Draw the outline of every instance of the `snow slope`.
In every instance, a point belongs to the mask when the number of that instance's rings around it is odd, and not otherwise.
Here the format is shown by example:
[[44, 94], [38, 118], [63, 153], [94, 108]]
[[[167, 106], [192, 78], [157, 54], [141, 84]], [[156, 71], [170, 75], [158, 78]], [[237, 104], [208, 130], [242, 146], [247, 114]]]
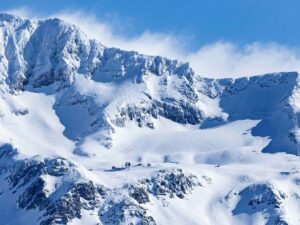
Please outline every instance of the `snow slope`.
[[39, 21], [29, 21], [13, 15], [0, 14], [0, 175], [2, 182], [0, 186], [0, 208], [1, 224], [177, 224], [300, 224], [299, 207], [299, 159], [297, 155], [298, 126], [294, 126], [294, 119], [299, 116], [300, 103], [299, 75], [295, 71], [236, 79], [208, 79], [194, 73], [188, 64], [157, 56], [148, 56], [106, 47], [82, 33], [78, 27], [58, 19]]

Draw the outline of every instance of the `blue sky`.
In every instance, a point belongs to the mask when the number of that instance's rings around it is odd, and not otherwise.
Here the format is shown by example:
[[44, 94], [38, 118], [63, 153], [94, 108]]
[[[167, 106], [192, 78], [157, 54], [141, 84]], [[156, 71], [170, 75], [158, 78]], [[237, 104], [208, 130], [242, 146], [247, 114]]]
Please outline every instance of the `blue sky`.
[[0, 10], [5, 11], [12, 11], [23, 16], [43, 18], [57, 16], [79, 25], [90, 36], [109, 46], [114, 46], [129, 50], [136, 50], [146, 54], [162, 55], [190, 62], [196, 71], [211, 76], [227, 76], [231, 74], [244, 75], [283, 71], [300, 70], [300, 0], [294, 0], [179, 0], [37, 0], [0, 0]]
[[155, 32], [172, 33], [191, 37], [191, 47], [195, 47], [220, 40], [233, 42], [243, 44], [258, 41], [270, 41], [292, 46], [300, 46], [300, 25], [299, 21], [300, 9], [300, 0], [207, 0], [153, 0], [149, 1], [143, 0], [25, 0], [0, 0], [0, 8], [4, 10], [15, 8], [26, 7], [38, 12], [47, 14], [65, 10], [81, 10], [96, 15], [99, 19], [118, 23], [122, 20], [124, 27], [119, 27], [118, 32], [124, 32], [124, 35], [136, 35], [146, 30]]

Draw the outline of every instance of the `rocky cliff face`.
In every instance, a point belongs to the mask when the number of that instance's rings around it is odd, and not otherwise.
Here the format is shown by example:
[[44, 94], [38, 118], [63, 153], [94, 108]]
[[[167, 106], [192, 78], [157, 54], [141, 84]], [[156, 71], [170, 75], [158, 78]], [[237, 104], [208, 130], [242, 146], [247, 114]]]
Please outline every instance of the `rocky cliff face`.
[[6, 195], [13, 195], [16, 200], [16, 210], [20, 209], [27, 210], [36, 210], [36, 214], [40, 216], [37, 222], [42, 225], [55, 224], [66, 224], [76, 218], [81, 220], [83, 211], [93, 212], [98, 211], [95, 217], [99, 222], [114, 224], [147, 224], [152, 225], [157, 224], [149, 214], [142, 204], [151, 203], [150, 199], [154, 197], [165, 196], [172, 198], [182, 198], [191, 193], [191, 191], [201, 185], [198, 179], [195, 175], [185, 173], [180, 169], [165, 169], [154, 172], [151, 177], [142, 179], [134, 184], [126, 184], [122, 187], [113, 189], [94, 182], [86, 177], [79, 166], [63, 158], [43, 159], [39, 158], [19, 159], [20, 153], [10, 145], [5, 145], [0, 148], [0, 174], [1, 178], [7, 185], [1, 185], [0, 193]]
[[[114, 126], [124, 126], [125, 120], [134, 120], [141, 126], [153, 127], [152, 119], [160, 115], [180, 123], [198, 124], [203, 120], [203, 113], [194, 105], [199, 99], [194, 87], [194, 73], [188, 65], [174, 60], [170, 60], [159, 56], [155, 57], [141, 55], [136, 52], [128, 52], [113, 48], [106, 48], [94, 40], [90, 40], [76, 27], [57, 19], [36, 22], [32, 22], [10, 15], [2, 14], [1, 18], [2, 28], [2, 70], [1, 81], [12, 91], [25, 90], [30, 87], [36, 88], [57, 85], [57, 92], [61, 90], [56, 106], [58, 110], [60, 106], [78, 105], [88, 112], [92, 121], [86, 133], [94, 132], [104, 126], [106, 130], [112, 130]], [[82, 76], [78, 78], [81, 82], [86, 79], [95, 86], [99, 83], [103, 84], [102, 89], [97, 87], [88, 93], [82, 93], [76, 85], [75, 76]], [[111, 96], [111, 102], [105, 102], [96, 94], [102, 91], [106, 86], [110, 86], [113, 91], [117, 91], [119, 96]], [[135, 91], [128, 90], [129, 82]], [[120, 104], [122, 97], [127, 99]]]
[[[270, 136], [274, 139], [265, 150], [267, 152], [282, 151], [296, 153], [292, 122], [290, 118], [293, 110], [289, 103], [294, 91], [298, 85], [298, 74], [294, 73], [271, 74], [261, 77], [243, 78], [235, 80], [229, 79], [214, 80], [202, 78], [195, 74], [188, 64], [164, 58], [141, 55], [136, 52], [128, 52], [113, 48], [107, 48], [96, 41], [88, 39], [77, 27], [57, 19], [34, 22], [5, 14], [1, 14], [1, 62], [0, 67], [2, 84], [11, 91], [26, 90], [31, 87], [36, 88], [46, 87], [55, 85], [57, 100], [54, 107], [58, 115], [66, 108], [80, 107], [87, 112], [89, 118], [85, 123], [86, 128], [75, 134], [67, 133], [69, 126], [65, 123], [67, 136], [72, 139], [83, 138], [88, 135], [98, 132], [102, 144], [109, 148], [112, 146], [111, 135], [114, 131], [114, 127], [124, 127], [127, 121], [133, 120], [140, 126], [154, 128], [153, 120], [161, 116], [182, 124], [197, 124], [204, 128], [240, 119], [262, 119], [261, 123], [252, 131], [253, 135], [262, 136]], [[218, 99], [220, 111], [210, 115], [201, 104], [204, 98], [208, 99], [207, 105]], [[283, 118], [286, 125], [282, 132], [276, 131], [276, 127], [269, 129], [264, 129], [279, 117]], [[256, 102], [261, 96], [265, 100]], [[81, 83], [87, 83], [88, 88]], [[61, 116], [61, 122], [66, 122]]]

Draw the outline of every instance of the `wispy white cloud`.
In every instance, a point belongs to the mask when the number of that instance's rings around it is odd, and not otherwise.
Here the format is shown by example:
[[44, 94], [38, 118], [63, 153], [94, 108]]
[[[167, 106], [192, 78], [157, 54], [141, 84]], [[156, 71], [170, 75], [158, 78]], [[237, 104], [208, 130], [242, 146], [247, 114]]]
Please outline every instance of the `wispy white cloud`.
[[202, 74], [208, 74], [209, 76], [218, 77], [229, 76], [233, 77], [242, 76], [247, 76], [263, 74], [272, 72], [293, 71], [300, 71], [300, 53], [299, 49], [293, 49], [274, 43], [253, 43], [243, 46], [238, 46], [231, 43], [219, 42], [204, 46], [196, 52], [187, 55], [188, 60], [196, 71]]
[[186, 48], [188, 40], [182, 37], [179, 37], [172, 34], [156, 33], [147, 31], [135, 37], [129, 37], [118, 35], [114, 26], [106, 22], [100, 21], [93, 15], [88, 14], [84, 12], [70, 12], [66, 11], [57, 13], [52, 15], [43, 16], [33, 12], [25, 8], [21, 8], [8, 11], [26, 18], [41, 19], [52, 17], [57, 17], [77, 25], [90, 37], [98, 40], [105, 45], [111, 47], [118, 47], [127, 50], [134, 50], [144, 54], [153, 55], [162, 55], [174, 59], [178, 59], [184, 61], [189, 62], [194, 70], [198, 73], [210, 77], [229, 77], [248, 76], [273, 72], [290, 71], [300, 71], [300, 49], [294, 49], [274, 43], [252, 43], [243, 46], [239, 46], [229, 42], [219, 42], [213, 43], [203, 46], [196, 51], [190, 51]]

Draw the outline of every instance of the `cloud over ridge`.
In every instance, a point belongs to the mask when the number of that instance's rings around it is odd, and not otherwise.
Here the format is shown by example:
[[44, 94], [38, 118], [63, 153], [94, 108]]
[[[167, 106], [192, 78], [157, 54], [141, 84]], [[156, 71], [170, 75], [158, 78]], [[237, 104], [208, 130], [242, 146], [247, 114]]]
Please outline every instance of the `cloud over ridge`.
[[69, 22], [77, 25], [90, 37], [99, 41], [109, 47], [117, 47], [126, 50], [134, 50], [147, 55], [159, 55], [180, 60], [185, 62], [189, 62], [191, 66], [197, 73], [207, 77], [221, 78], [222, 77], [235, 77], [256, 75], [274, 72], [293, 71], [300, 71], [300, 49], [295, 49], [275, 43], [269, 43], [259, 42], [251, 43], [241, 46], [231, 42], [219, 41], [202, 46], [197, 50], [188, 50], [186, 42], [191, 41], [183, 39], [183, 37], [172, 34], [158, 33], [146, 31], [134, 37], [126, 37], [116, 34], [114, 26], [105, 22], [99, 20], [93, 15], [80, 11], [73, 12], [69, 11], [64, 11], [51, 15], [42, 16], [37, 14], [26, 8], [11, 9], [7, 12], [31, 19], [43, 19], [51, 17], [57, 17]]

